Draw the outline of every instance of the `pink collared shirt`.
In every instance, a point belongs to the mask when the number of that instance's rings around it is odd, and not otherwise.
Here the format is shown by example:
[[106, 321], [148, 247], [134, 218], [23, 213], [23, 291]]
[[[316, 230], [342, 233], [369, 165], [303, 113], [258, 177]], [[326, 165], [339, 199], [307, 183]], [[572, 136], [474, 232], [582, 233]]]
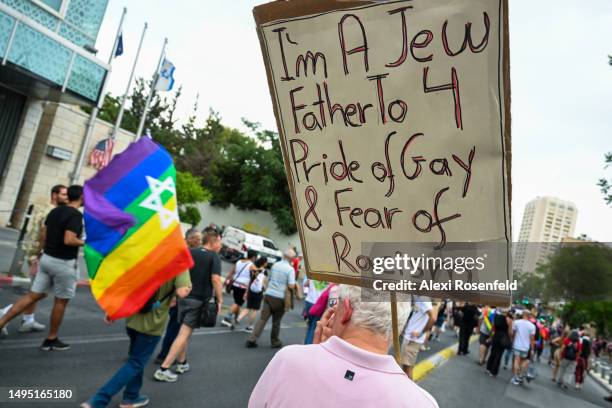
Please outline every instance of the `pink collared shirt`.
[[409, 379], [391, 356], [378, 354], [360, 349], [337, 337], [333, 336], [325, 342], [317, 345], [292, 345], [281, 349], [270, 362], [257, 383], [250, 397], [248, 408], [305, 407], [324, 408], [322, 407], [371, 407], [375, 408], [388, 407], [438, 408], [438, 404], [432, 396]]

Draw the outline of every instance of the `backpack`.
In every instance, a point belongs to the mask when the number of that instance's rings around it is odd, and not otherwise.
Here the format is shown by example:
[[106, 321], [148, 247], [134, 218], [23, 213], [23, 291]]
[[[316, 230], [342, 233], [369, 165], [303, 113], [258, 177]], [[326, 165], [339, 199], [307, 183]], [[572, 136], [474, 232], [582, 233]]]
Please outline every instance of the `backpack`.
[[573, 361], [576, 360], [577, 354], [577, 345], [575, 342], [571, 342], [570, 344], [566, 346], [564, 355], [564, 359]]

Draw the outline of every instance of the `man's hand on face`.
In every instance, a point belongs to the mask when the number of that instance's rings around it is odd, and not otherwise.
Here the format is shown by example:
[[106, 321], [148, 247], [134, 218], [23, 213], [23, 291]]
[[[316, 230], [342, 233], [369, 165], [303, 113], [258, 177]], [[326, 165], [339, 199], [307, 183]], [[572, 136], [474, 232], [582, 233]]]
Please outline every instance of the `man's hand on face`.
[[317, 324], [313, 340], [313, 344], [318, 344], [326, 341], [330, 337], [332, 336], [332, 329], [335, 315], [336, 307], [333, 307], [326, 310], [321, 318]]

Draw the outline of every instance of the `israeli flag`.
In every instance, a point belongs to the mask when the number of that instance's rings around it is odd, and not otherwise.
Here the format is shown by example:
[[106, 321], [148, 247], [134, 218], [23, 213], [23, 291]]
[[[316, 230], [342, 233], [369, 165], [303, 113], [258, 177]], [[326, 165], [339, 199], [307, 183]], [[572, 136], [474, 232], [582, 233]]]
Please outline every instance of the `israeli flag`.
[[175, 67], [169, 60], [165, 59], [162, 64], [158, 73], [157, 80], [155, 86], [155, 90], [164, 92], [165, 91], [169, 91], [173, 88], [174, 82], [173, 73], [174, 75]]

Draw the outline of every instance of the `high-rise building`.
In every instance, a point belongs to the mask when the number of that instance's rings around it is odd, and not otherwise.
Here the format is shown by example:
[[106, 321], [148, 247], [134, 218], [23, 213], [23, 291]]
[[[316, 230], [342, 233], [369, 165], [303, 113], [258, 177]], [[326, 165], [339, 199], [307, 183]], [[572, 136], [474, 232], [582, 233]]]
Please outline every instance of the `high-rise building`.
[[518, 241], [515, 246], [513, 265], [515, 271], [528, 272], [533, 272], [539, 264], [544, 264], [555, 251], [563, 238], [573, 236], [577, 217], [577, 209], [574, 203], [552, 197], [538, 197], [526, 205], [521, 225]]

